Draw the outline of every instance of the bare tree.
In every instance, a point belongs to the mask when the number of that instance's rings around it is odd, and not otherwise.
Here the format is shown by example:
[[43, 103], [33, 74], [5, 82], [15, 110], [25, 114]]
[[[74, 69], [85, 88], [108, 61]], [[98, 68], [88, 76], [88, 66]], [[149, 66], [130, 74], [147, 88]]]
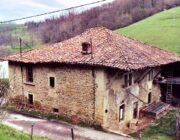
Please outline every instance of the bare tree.
[[66, 14], [56, 18], [48, 19], [43, 22], [39, 22], [39, 23], [32, 22], [26, 23], [28, 29], [34, 30], [34, 32], [39, 32], [39, 35], [44, 43], [54, 43], [59, 42], [72, 37], [83, 32], [86, 29], [98, 26], [105, 26], [105, 27], [113, 30], [122, 27], [126, 26], [134, 22], [136, 22], [157, 12], [164, 10], [164, 8], [170, 8], [175, 6], [173, 5], [180, 5], [180, 0], [116, 0], [114, 2], [97, 7], [84, 11], [80, 13], [75, 13], [75, 11], [72, 11]]
[[0, 82], [0, 121], [1, 121], [6, 118], [5, 117], [7, 114], [7, 112], [3, 109], [7, 106], [8, 102], [8, 91], [9, 85], [8, 80], [4, 79], [1, 79]]

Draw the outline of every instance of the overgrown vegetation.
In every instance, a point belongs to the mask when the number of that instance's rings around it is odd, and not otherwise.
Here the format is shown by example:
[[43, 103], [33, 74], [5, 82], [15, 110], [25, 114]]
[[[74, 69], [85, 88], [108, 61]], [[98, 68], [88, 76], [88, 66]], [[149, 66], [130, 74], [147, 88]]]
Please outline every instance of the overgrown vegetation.
[[[161, 119], [156, 122], [152, 125], [143, 130], [142, 131], [142, 138], [145, 140], [171, 140], [169, 139], [175, 140], [176, 138], [175, 139], [176, 133], [175, 135], [176, 131], [176, 117], [177, 113], [180, 113], [176, 110], [172, 110], [170, 111]], [[138, 138], [138, 136], [139, 132], [136, 132], [138, 133], [134, 133], [130, 135], [134, 137], [134, 138]]]
[[[4, 125], [0, 124], [0, 140], [30, 140], [30, 135], [27, 134], [16, 130]], [[33, 140], [49, 140], [51, 139], [40, 137], [33, 137]]]
[[117, 0], [109, 4], [104, 5], [100, 7], [96, 7], [92, 9], [81, 12], [83, 13], [70, 12], [69, 14], [63, 15], [58, 18], [47, 19], [43, 22], [37, 22], [39, 23], [31, 22], [25, 24], [27, 25], [29, 30], [37, 33], [41, 38], [44, 43], [52, 43], [59, 42], [72, 37], [83, 32], [85, 30], [89, 28], [98, 26], [102, 26], [106, 27], [110, 29], [115, 29], [126, 26], [133, 23], [152, 15], [153, 14], [163, 10], [166, 9], [173, 7], [176, 5], [180, 5], [180, 0]]
[[0, 82], [0, 121], [4, 119], [6, 115], [6, 111], [4, 111], [4, 106], [8, 105], [7, 104], [7, 101], [9, 96], [8, 95], [9, 81], [6, 79], [1, 79]]
[[179, 38], [180, 34], [180, 27], [179, 29], [180, 23], [180, 7], [179, 7], [164, 11], [146, 19], [136, 23], [124, 28], [117, 30], [119, 32], [125, 35], [135, 39], [140, 40], [143, 42], [154, 45], [161, 48], [165, 49], [172, 52], [180, 54], [180, 42]]

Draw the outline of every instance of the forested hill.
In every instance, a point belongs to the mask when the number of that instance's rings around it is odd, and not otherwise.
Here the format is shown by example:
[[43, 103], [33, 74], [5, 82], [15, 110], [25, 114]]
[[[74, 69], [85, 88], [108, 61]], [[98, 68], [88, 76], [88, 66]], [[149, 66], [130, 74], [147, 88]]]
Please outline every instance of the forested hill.
[[72, 11], [65, 15], [54, 18], [47, 19], [42, 22], [29, 22], [24, 25], [10, 24], [4, 25], [0, 24], [0, 55], [7, 54], [16, 51], [20, 51], [19, 45], [20, 47], [19, 38], [21, 37], [23, 41], [22, 44], [23, 49], [31, 49], [35, 47], [41, 46], [42, 43], [52, 43], [59, 42], [77, 35], [81, 33], [86, 29], [98, 26], [104, 26], [108, 28], [113, 30], [124, 27], [138, 21], [150, 16], [161, 11], [180, 5], [180, 0], [116, 0], [114, 2], [97, 7], [84, 11], [80, 13], [72, 12]]
[[102, 26], [106, 27], [110, 29], [115, 29], [126, 26], [133, 23], [152, 15], [153, 14], [163, 10], [171, 8], [175, 6], [180, 5], [180, 0], [117, 0], [113, 2], [105, 5], [88, 10], [78, 14], [71, 11], [68, 15], [62, 16], [58, 18], [47, 19], [46, 21], [37, 23], [33, 22], [30, 22], [26, 24], [29, 30], [30, 30], [37, 33], [44, 43], [52, 43], [59, 42], [72, 37], [83, 32], [85, 29], [98, 26]]

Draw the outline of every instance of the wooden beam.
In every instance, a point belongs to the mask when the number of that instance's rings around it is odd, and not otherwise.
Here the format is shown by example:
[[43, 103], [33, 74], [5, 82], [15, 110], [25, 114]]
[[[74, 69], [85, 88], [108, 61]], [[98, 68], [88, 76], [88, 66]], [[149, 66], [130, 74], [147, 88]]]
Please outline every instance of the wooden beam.
[[143, 72], [135, 81], [135, 83], [138, 83], [144, 79], [151, 70], [152, 72], [152, 67], [151, 69], [147, 69], [144, 71]]

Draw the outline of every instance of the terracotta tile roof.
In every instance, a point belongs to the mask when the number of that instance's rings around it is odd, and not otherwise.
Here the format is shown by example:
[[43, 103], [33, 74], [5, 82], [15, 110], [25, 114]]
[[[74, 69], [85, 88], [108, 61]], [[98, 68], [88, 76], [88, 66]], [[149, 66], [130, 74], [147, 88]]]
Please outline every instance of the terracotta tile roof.
[[[152, 67], [161, 65], [175, 62], [180, 60], [178, 56], [164, 50], [157, 48], [151, 46], [129, 38], [114, 32], [103, 27], [92, 28], [87, 30], [83, 33], [73, 38], [67, 40], [60, 43], [46, 45], [40, 48], [29, 51], [23, 52], [21, 58], [19, 54], [14, 54], [6, 57], [5, 60], [16, 62], [31, 63], [49, 63], [53, 62], [71, 64], [76, 64], [96, 66], [102, 66], [121, 69], [122, 70], [126, 70], [139, 69], [147, 67]], [[83, 55], [81, 51], [82, 51], [82, 42], [92, 42], [92, 54], [87, 55]]]

